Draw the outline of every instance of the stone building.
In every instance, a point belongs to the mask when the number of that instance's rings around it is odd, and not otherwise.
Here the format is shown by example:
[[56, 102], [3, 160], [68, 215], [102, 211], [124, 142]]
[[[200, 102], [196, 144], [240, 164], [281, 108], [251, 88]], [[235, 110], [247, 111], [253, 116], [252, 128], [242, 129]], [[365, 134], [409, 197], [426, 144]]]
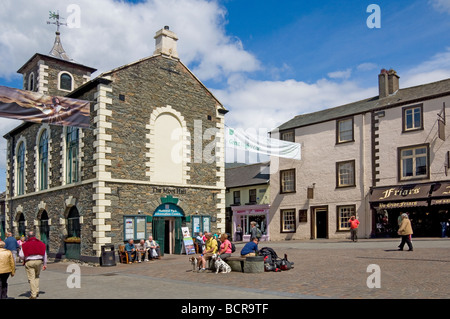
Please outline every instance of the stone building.
[[399, 77], [395, 71], [382, 69], [378, 77], [379, 95], [352, 103], [312, 113], [297, 116], [279, 126], [279, 138], [300, 143], [302, 147], [302, 159], [298, 161], [280, 158], [276, 165], [271, 161], [271, 168], [277, 166], [276, 173], [271, 174], [270, 185], [270, 221], [271, 238], [275, 240], [290, 239], [349, 238], [349, 217], [355, 214], [360, 221], [359, 235], [366, 238], [373, 237], [396, 236], [398, 215], [404, 212], [410, 215], [415, 236], [440, 236], [440, 221], [449, 219], [450, 181], [448, 177], [450, 143], [448, 139], [450, 132], [447, 123], [448, 113], [446, 109], [450, 104], [450, 79], [407, 88], [399, 88]]
[[86, 129], [25, 122], [4, 136], [8, 142], [6, 206], [6, 227], [18, 235], [28, 230], [35, 230], [38, 236], [47, 243], [50, 256], [65, 257], [98, 262], [103, 246], [123, 244], [129, 239], [146, 239], [150, 234], [158, 240], [164, 253], [179, 253], [182, 245], [181, 226], [191, 227], [192, 215], [207, 220], [209, 231], [224, 230], [225, 216], [225, 179], [223, 137], [225, 108], [180, 60], [176, 48], [177, 36], [167, 26], [155, 34], [156, 47], [153, 55], [103, 73], [93, 79], [89, 76], [96, 70], [70, 60], [62, 47], [58, 33], [50, 55], [36, 54], [18, 71], [24, 78], [24, 89], [34, 90], [51, 95], [62, 95], [91, 102], [91, 129]]
[[[225, 178], [226, 182], [226, 211], [228, 224], [227, 225], [227, 232], [233, 235], [233, 240], [250, 241], [251, 222], [256, 222], [262, 233], [261, 240], [265, 241], [270, 240], [270, 221], [269, 217], [270, 203], [269, 181], [270, 181], [270, 162], [259, 163], [226, 168]], [[236, 230], [239, 225], [242, 229], [242, 234], [237, 234]]]

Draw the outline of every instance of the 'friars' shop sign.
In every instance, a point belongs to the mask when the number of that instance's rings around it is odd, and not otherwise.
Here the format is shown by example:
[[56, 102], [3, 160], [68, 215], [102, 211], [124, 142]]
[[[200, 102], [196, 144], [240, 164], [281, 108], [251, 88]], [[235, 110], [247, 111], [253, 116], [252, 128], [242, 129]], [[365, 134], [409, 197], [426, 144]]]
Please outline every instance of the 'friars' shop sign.
[[388, 187], [383, 187], [373, 188], [370, 198], [370, 202], [374, 203], [378, 202], [377, 206], [380, 208], [403, 208], [421, 206], [427, 206], [427, 199], [429, 195], [431, 184], [412, 184], [407, 185]]

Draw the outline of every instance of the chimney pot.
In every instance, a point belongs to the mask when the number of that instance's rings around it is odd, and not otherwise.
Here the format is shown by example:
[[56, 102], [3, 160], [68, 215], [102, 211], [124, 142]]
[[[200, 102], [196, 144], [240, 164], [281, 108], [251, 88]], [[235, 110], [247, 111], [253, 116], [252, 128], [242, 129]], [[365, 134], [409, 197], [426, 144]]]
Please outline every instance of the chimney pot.
[[389, 96], [387, 95], [394, 94], [399, 88], [399, 77], [396, 72], [396, 71], [392, 69], [388, 70], [384, 69], [381, 69], [379, 76], [378, 74], [379, 94], [379, 98], [383, 98]]

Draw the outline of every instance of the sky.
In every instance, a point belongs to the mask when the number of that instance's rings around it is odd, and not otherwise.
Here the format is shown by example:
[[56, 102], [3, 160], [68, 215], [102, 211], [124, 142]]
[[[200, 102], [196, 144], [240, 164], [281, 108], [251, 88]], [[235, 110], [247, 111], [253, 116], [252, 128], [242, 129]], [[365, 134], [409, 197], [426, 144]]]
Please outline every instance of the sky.
[[[0, 6], [0, 85], [22, 89], [22, 76], [16, 72], [35, 53], [48, 54], [54, 42], [56, 26], [47, 24], [50, 11], [57, 11], [71, 26], [61, 26], [61, 40], [66, 53], [77, 62], [98, 69], [93, 78], [106, 71], [152, 55], [155, 47], [154, 33], [167, 25], [178, 37], [177, 48], [180, 59], [221, 102], [229, 112], [225, 118], [227, 127], [268, 131], [298, 115], [341, 105], [377, 95], [378, 75], [381, 69], [395, 69], [400, 77], [400, 88], [408, 87], [450, 78], [450, 0], [352, 0], [344, 1], [324, 0], [320, 1], [286, 0], [135, 0], [131, 1], [105, 0], [2, 0]], [[0, 192], [5, 190], [6, 174], [6, 141], [2, 137], [21, 122], [0, 117]]]

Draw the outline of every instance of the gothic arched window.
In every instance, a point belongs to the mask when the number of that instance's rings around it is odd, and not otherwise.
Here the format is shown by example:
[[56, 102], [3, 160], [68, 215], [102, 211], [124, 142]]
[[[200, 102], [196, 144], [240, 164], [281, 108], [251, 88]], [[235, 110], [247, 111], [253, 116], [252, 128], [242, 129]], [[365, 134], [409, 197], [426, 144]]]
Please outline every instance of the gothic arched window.
[[39, 189], [42, 190], [47, 189], [48, 185], [48, 135], [47, 130], [44, 130], [41, 135], [41, 136], [39, 140]]

